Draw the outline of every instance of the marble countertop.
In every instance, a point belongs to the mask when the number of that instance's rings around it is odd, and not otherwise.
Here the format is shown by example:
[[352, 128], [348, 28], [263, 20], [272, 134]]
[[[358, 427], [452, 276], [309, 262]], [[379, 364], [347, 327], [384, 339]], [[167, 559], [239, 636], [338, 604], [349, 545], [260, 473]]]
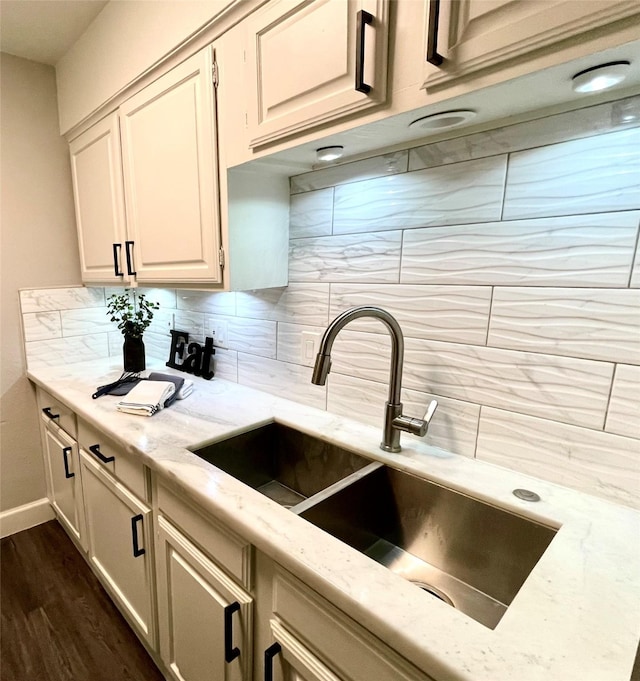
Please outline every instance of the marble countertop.
[[[115, 397], [90, 398], [96, 387], [116, 379], [120, 372], [117, 363], [105, 361], [29, 370], [28, 377], [139, 458], [154, 471], [171, 479], [185, 493], [438, 681], [459, 680], [488, 681], [629, 681], [640, 634], [640, 512], [500, 467], [448, 453], [403, 435], [401, 454], [385, 454], [378, 447], [382, 430], [216, 378], [210, 381], [195, 378], [194, 394], [149, 418], [117, 412]], [[319, 436], [375, 459], [560, 529], [493, 631], [426, 593], [201, 459], [186, 449], [274, 420]], [[534, 504], [515, 498], [512, 489], [533, 489], [542, 499]]]

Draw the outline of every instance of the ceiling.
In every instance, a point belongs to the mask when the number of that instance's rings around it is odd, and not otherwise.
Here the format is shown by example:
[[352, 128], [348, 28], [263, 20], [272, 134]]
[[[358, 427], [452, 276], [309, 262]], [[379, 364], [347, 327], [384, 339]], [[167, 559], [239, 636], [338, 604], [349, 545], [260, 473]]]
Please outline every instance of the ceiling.
[[108, 0], [0, 0], [0, 51], [16, 56], [54, 66], [83, 33], [108, 2]]

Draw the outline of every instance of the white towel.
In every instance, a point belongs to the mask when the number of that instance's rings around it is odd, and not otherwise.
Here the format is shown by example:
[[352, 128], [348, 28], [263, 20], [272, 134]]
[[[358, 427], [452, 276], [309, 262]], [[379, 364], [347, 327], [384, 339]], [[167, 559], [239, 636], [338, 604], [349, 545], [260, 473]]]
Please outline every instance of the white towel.
[[165, 402], [175, 391], [175, 387], [174, 383], [167, 381], [141, 381], [126, 395], [126, 399], [119, 402], [116, 406], [119, 411], [146, 416], [151, 416], [164, 407]]
[[193, 381], [189, 379], [185, 379], [182, 387], [176, 396], [178, 400], [184, 399], [192, 393], [194, 386]]

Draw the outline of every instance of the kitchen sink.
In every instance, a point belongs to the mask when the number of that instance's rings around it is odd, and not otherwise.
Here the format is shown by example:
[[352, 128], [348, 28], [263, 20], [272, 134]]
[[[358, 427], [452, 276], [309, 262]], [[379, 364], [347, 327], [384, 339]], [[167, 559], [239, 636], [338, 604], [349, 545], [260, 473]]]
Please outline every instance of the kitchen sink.
[[460, 610], [489, 628], [494, 628], [555, 535], [556, 530], [412, 475], [384, 466], [380, 466], [300, 513], [303, 518], [412, 582], [418, 587]]
[[295, 512], [305, 507], [305, 500], [333, 486], [370, 465], [370, 461], [352, 452], [292, 428], [276, 423], [270, 423], [236, 436], [195, 449], [193, 453], [269, 497], [281, 505]]

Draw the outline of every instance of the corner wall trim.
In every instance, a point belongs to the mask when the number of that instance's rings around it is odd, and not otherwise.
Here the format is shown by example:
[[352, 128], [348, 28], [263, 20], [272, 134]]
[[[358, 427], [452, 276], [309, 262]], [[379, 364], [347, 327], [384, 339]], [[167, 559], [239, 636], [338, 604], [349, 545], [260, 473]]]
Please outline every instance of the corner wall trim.
[[42, 498], [24, 505], [0, 512], [0, 537], [2, 538], [38, 525], [54, 518], [55, 516], [49, 501], [47, 498]]

